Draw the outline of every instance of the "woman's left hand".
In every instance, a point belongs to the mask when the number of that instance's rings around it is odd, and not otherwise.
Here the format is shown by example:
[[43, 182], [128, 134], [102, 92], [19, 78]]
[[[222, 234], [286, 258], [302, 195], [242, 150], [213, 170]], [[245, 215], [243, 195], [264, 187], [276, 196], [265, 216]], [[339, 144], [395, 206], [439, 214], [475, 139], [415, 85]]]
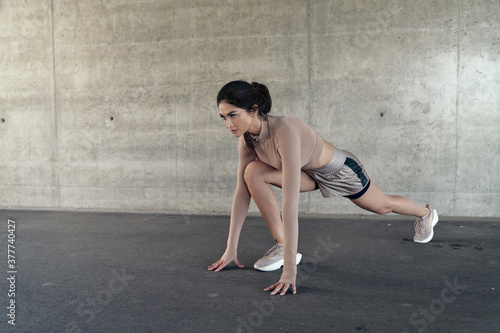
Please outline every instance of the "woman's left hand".
[[271, 293], [271, 295], [275, 295], [279, 293], [281, 289], [281, 291], [280, 295], [285, 295], [285, 294], [291, 285], [293, 293], [294, 294], [296, 294], [296, 286], [293, 284], [286, 283], [282, 282], [277, 282], [271, 286], [264, 289], [264, 291], [269, 291], [273, 290]]

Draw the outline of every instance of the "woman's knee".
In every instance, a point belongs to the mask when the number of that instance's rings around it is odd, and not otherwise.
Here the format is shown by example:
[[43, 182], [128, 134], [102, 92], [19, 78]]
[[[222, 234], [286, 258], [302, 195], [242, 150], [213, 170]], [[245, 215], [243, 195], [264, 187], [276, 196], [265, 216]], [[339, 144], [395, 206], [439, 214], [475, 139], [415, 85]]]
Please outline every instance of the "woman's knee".
[[257, 181], [263, 181], [263, 176], [265, 172], [265, 170], [267, 166], [263, 163], [260, 161], [256, 160], [251, 162], [246, 166], [244, 173], [244, 179], [248, 186], [249, 185], [253, 184]]
[[384, 215], [392, 212], [392, 209], [388, 207], [378, 207], [374, 212], [379, 215]]
[[376, 210], [375, 213], [382, 215], [388, 214], [394, 212], [397, 203], [394, 196], [384, 194], [384, 196]]

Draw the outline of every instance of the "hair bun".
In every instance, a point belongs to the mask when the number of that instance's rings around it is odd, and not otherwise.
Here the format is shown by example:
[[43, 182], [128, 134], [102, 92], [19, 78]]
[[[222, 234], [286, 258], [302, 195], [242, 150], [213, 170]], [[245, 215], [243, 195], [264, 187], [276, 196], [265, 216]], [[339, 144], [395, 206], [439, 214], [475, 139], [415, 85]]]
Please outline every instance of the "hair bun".
[[251, 84], [256, 93], [259, 95], [259, 112], [263, 115], [267, 115], [271, 110], [272, 102], [270, 94], [268, 89], [266, 86], [255, 81], [254, 80]]

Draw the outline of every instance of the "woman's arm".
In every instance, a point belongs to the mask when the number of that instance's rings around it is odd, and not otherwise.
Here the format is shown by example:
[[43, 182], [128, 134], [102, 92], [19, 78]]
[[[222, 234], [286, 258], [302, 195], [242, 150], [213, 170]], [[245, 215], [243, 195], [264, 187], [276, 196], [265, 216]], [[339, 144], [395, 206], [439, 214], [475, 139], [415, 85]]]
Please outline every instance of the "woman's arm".
[[244, 179], [244, 173], [248, 164], [255, 159], [254, 155], [246, 148], [243, 137], [240, 137], [238, 148], [238, 154], [239, 158], [237, 174], [237, 182], [236, 189], [234, 194], [231, 215], [229, 234], [227, 244], [228, 248], [236, 252], [238, 244], [240, 233], [248, 211], [251, 197]]
[[250, 152], [246, 146], [243, 137], [240, 137], [238, 148], [238, 155], [239, 159], [237, 173], [237, 183], [235, 192], [233, 197], [233, 201], [231, 213], [229, 233], [227, 241], [227, 247], [225, 252], [220, 260], [210, 266], [209, 265], [209, 270], [219, 271], [232, 261], [234, 260], [239, 267], [244, 267], [237, 261], [237, 249], [240, 235], [244, 221], [248, 212], [251, 196], [244, 180], [244, 173], [248, 164], [255, 159], [255, 155]]
[[301, 165], [301, 158], [300, 153], [301, 145], [299, 133], [290, 129], [288, 129], [279, 133], [279, 146], [277, 147], [282, 159], [282, 184], [283, 204], [282, 209], [284, 233], [284, 264], [282, 276], [277, 284], [265, 289], [268, 290], [275, 289], [271, 294], [276, 294], [282, 289], [282, 296], [291, 285], [294, 293], [296, 292], [296, 272], [297, 274], [296, 259], [299, 227], [298, 226], [298, 207], [300, 187]]

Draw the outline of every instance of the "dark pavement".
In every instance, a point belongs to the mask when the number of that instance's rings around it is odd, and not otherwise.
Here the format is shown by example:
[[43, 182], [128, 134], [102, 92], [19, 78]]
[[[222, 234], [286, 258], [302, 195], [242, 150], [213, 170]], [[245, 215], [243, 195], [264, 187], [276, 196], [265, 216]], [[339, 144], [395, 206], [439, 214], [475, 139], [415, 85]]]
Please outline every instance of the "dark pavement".
[[413, 218], [392, 216], [300, 218], [299, 250], [304, 256], [298, 270], [298, 294], [272, 297], [262, 289], [278, 281], [281, 271], [263, 273], [253, 269], [253, 265], [274, 243], [261, 217], [249, 217], [244, 225], [239, 247], [239, 261], [247, 267], [240, 269], [233, 265], [218, 273], [207, 271], [206, 267], [221, 257], [225, 249], [229, 220], [228, 216], [212, 216], [54, 211], [18, 211], [0, 210], [0, 246], [2, 255], [0, 293], [1, 314], [0, 332], [400, 332], [500, 332], [500, 219], [474, 218], [442, 218], [435, 228], [435, 238], [428, 244], [413, 243]]

